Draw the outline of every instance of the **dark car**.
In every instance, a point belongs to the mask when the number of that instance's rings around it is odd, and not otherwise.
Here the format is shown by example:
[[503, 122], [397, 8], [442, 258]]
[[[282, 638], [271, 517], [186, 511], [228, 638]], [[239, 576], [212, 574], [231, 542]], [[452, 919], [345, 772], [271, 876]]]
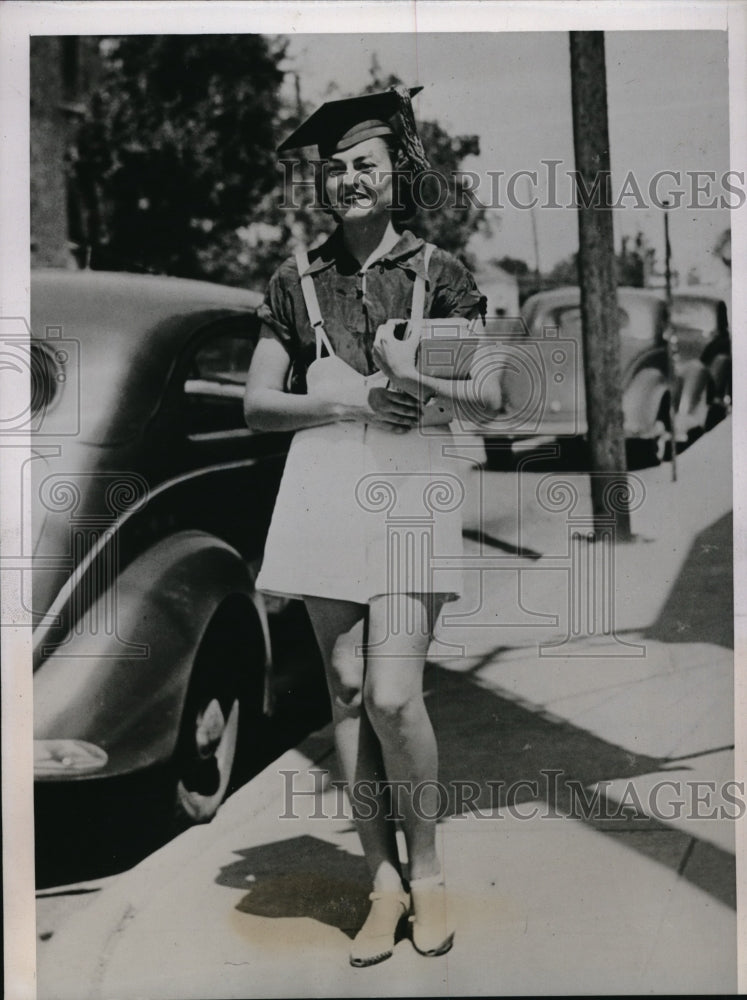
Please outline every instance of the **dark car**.
[[729, 293], [723, 289], [696, 286], [691, 289], [676, 291], [672, 294], [671, 321], [678, 355], [685, 362], [699, 362], [708, 369], [716, 400], [728, 407], [731, 403], [732, 393], [731, 342], [729, 319]]
[[[665, 301], [653, 290], [622, 287], [617, 289], [624, 429], [629, 454], [637, 462], [656, 462], [666, 455], [672, 439], [671, 412], [675, 412], [675, 435], [682, 443], [707, 427], [715, 393], [707, 368], [700, 362], [678, 357], [675, 344], [666, 344], [671, 333], [669, 313]], [[583, 370], [583, 349], [579, 287], [569, 286], [538, 293], [527, 299], [522, 309], [525, 338], [517, 337], [515, 349], [518, 362], [505, 379], [505, 414], [487, 429], [486, 442], [493, 445], [510, 440], [522, 448], [537, 438], [564, 438], [577, 443], [587, 432]], [[543, 358], [535, 373], [519, 360], [531, 345]], [[541, 402], [537, 415], [525, 422], [522, 415], [532, 394]]]
[[290, 436], [254, 432], [246, 428], [242, 408], [243, 386], [258, 332], [258, 294], [203, 282], [161, 277], [89, 272], [38, 271], [32, 275], [32, 471], [35, 779], [38, 789], [150, 772], [164, 776], [163, 793], [191, 822], [211, 819], [229, 789], [238, 755], [260, 737], [274, 698], [271, 624], [267, 604], [253, 587]]

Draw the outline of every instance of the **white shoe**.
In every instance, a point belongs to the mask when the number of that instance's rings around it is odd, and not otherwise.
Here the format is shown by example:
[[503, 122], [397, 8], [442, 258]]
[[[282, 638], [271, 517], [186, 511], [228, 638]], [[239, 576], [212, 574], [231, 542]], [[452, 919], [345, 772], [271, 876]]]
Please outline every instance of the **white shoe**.
[[436, 875], [410, 881], [413, 913], [410, 919], [412, 931], [412, 941], [416, 951], [425, 957], [435, 957], [445, 954], [452, 948], [454, 939], [454, 930], [450, 928], [448, 922], [446, 896], [443, 877], [440, 873]]
[[386, 891], [373, 891], [369, 895], [372, 905], [366, 920], [353, 941], [350, 953], [350, 964], [356, 967], [363, 967], [373, 965], [385, 960], [391, 956], [394, 948], [396, 933], [400, 923], [409, 911], [410, 897], [403, 889]]

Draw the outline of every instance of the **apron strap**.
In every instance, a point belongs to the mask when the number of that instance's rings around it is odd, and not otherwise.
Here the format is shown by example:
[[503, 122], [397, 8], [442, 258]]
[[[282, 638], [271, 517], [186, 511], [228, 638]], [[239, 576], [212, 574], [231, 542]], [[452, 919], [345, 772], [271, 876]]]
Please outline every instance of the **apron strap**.
[[326, 347], [329, 356], [334, 356], [334, 351], [324, 329], [324, 323], [318, 301], [312, 275], [305, 273], [309, 265], [308, 255], [305, 250], [301, 249], [296, 252], [296, 263], [300, 279], [301, 288], [310, 322], [314, 330], [316, 345], [316, 359], [322, 358], [322, 344]]
[[[300, 279], [301, 288], [310, 322], [315, 334], [316, 350], [316, 359], [322, 357], [322, 346], [326, 347], [327, 351], [330, 356], [335, 354], [325, 330], [312, 275], [306, 272], [309, 266], [308, 253], [301, 249], [296, 252], [296, 263]], [[429, 262], [435, 246], [430, 243], [425, 243], [424, 264], [425, 277], [416, 275], [414, 284], [410, 317], [411, 326], [421, 327], [424, 314], [426, 284]]]
[[413, 291], [410, 320], [411, 325], [420, 327], [422, 323], [424, 312], [426, 284], [429, 262], [434, 249], [434, 245], [430, 243], [425, 243], [424, 262], [425, 277], [416, 274]]

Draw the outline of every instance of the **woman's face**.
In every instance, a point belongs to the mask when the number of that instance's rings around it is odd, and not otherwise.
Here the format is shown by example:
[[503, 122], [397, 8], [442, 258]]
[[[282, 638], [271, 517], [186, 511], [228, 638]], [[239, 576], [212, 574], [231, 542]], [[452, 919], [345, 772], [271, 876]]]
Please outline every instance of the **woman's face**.
[[327, 200], [337, 216], [343, 221], [370, 219], [391, 210], [393, 199], [392, 163], [387, 145], [381, 137], [375, 137], [364, 141], [344, 151], [336, 153], [325, 163], [325, 188]]

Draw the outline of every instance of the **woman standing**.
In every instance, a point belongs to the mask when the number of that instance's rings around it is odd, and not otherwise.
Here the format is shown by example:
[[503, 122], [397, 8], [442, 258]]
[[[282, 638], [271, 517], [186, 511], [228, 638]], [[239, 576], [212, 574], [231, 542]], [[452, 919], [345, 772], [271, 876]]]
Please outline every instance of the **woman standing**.
[[[371, 965], [392, 955], [398, 923], [410, 913], [414, 948], [428, 957], [445, 953], [452, 944], [433, 816], [438, 812], [436, 742], [423, 699], [423, 669], [434, 626], [443, 604], [460, 595], [460, 574], [432, 557], [461, 555], [461, 483], [443, 456], [448, 427], [434, 434], [424, 415], [440, 412], [447, 421], [455, 405], [494, 414], [500, 404], [500, 378], [444, 379], [421, 375], [416, 364], [419, 317], [478, 317], [485, 303], [468, 271], [452, 256], [393, 226], [403, 189], [394, 181], [428, 167], [412, 114], [409, 91], [397, 89], [323, 105], [281, 145], [280, 151], [317, 144], [320, 155], [319, 190], [339, 225], [322, 247], [284, 262], [271, 279], [262, 314], [264, 323], [246, 383], [245, 410], [248, 425], [263, 430], [296, 430], [277, 499], [257, 588], [304, 599], [324, 660], [331, 700], [336, 747], [372, 880], [370, 913], [351, 946], [352, 965]], [[385, 782], [399, 782], [399, 806], [408, 854], [407, 890], [386, 797]], [[354, 793], [360, 781], [376, 788], [377, 808], [363, 815]], [[409, 317], [412, 336], [396, 340], [390, 321]]]

